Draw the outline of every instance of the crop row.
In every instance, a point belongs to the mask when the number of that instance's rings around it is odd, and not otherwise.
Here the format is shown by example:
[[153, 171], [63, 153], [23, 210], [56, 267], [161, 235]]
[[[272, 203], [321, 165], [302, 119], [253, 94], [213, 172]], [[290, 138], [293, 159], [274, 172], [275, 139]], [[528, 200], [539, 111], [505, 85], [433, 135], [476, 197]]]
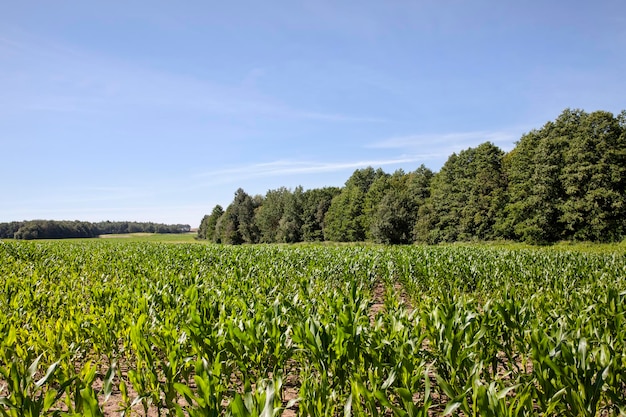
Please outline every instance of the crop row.
[[626, 260], [623, 254], [559, 252], [544, 250], [517, 250], [482, 247], [268, 246], [242, 247], [89, 241], [81, 242], [0, 242], [0, 330], [5, 337], [0, 346], [0, 416], [81, 415], [273, 416], [278, 415], [323, 416], [350, 415], [421, 416], [434, 415], [526, 416], [567, 415], [571, 416], [624, 415], [626, 400]]

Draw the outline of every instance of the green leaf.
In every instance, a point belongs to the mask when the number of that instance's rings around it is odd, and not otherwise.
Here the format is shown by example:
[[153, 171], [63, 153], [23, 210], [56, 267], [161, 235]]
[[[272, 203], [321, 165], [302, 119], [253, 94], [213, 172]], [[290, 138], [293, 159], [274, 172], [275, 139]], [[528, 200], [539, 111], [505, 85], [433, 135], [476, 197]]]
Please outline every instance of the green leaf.
[[582, 337], [579, 341], [578, 346], [578, 354], [580, 355], [581, 359], [581, 365], [585, 368], [587, 364], [586, 363], [587, 352], [588, 348], [588, 344], [586, 338]]
[[236, 394], [235, 398], [231, 402], [229, 405], [230, 412], [232, 416], [241, 417], [245, 417], [249, 415], [248, 411], [240, 394]]
[[261, 413], [260, 417], [273, 417], [274, 413], [274, 405], [273, 405], [275, 393], [273, 382], [270, 381], [266, 389], [266, 396], [264, 408]]
[[49, 367], [46, 372], [46, 374], [34, 385], [38, 388], [45, 384], [48, 380], [53, 374], [57, 368], [59, 364], [59, 360], [51, 365]]
[[347, 417], [351, 417], [352, 415], [352, 394], [350, 394], [346, 401], [346, 402], [344, 406], [344, 416]]
[[174, 383], [173, 386], [176, 391], [187, 399], [189, 400], [194, 398], [194, 394], [193, 392], [187, 385], [179, 383]]
[[449, 402], [445, 408], [443, 414], [444, 416], [452, 414], [455, 411], [462, 405], [462, 403], [458, 401], [453, 401], [455, 402]]
[[381, 389], [384, 390], [388, 389], [393, 383], [394, 382], [396, 377], [396, 373], [395, 369], [392, 369], [388, 377], [383, 384], [382, 383]]
[[5, 346], [10, 347], [11, 347], [16, 343], [17, 337], [15, 328], [11, 325], [5, 339]]
[[102, 412], [99, 406], [97, 398], [93, 390], [89, 387], [80, 390], [80, 395], [82, 399], [83, 407], [83, 411], [87, 417], [104, 417]]
[[516, 385], [508, 387], [498, 392], [496, 396], [497, 399], [500, 400], [504, 399], [508, 394], [510, 391], [514, 390], [520, 386], [522, 384], [516, 384]]
[[113, 383], [112, 383], [116, 373], [116, 363], [114, 360], [110, 368], [109, 368], [105, 377], [103, 385], [104, 401], [105, 402], [108, 400], [112, 392], [113, 387]]
[[29, 380], [33, 379], [37, 371], [38, 364], [42, 356], [42, 354], [40, 354], [33, 362], [29, 367], [27, 371], [27, 375]]
[[411, 391], [405, 388], [398, 388], [397, 391], [398, 395], [406, 402], [411, 402], [412, 404], [413, 398]]
[[52, 389], [48, 389], [45, 394], [43, 404], [43, 410], [41, 410], [45, 412], [48, 410], [53, 406], [57, 399], [57, 395], [58, 393], [56, 390]]
[[130, 399], [129, 399], [128, 395], [128, 391], [127, 386], [124, 380], [121, 380], [119, 384], [119, 389], [124, 403], [128, 403]]

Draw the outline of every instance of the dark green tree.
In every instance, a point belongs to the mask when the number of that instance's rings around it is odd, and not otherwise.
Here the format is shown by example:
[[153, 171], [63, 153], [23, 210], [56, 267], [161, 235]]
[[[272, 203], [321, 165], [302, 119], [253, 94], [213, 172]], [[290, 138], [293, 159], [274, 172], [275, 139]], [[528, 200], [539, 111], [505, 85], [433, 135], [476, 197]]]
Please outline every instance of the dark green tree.
[[450, 156], [439, 173], [434, 176], [431, 185], [431, 195], [418, 213], [419, 218], [414, 229], [417, 240], [431, 243], [478, 239], [487, 240], [496, 238], [494, 226], [504, 207], [506, 183], [502, 168], [503, 152], [489, 141], [475, 148], [471, 148]]
[[370, 187], [378, 177], [386, 175], [381, 169], [375, 170], [371, 167], [359, 170], [356, 170], [347, 181], [345, 186], [337, 196], [332, 200], [331, 205], [326, 214], [324, 234], [325, 240], [338, 241], [364, 241], [366, 236], [364, 207], [366, 195]]
[[205, 215], [202, 221], [198, 230], [198, 238], [207, 240], [212, 241], [216, 243], [220, 243], [221, 237], [216, 233], [217, 223], [224, 213], [224, 211], [221, 205], [216, 205], [213, 209], [210, 215]]
[[302, 212], [302, 239], [305, 241], [324, 241], [324, 236], [325, 223], [324, 221], [326, 214], [331, 205], [332, 199], [340, 193], [340, 188], [336, 187], [325, 187], [323, 188], [306, 190], [303, 195]]
[[259, 237], [259, 233], [258, 228], [255, 223], [255, 211], [258, 206], [257, 205], [260, 199], [254, 199], [246, 193], [240, 187], [235, 194], [235, 198], [233, 202], [235, 206], [238, 223], [238, 230], [242, 238], [244, 243], [258, 243]]
[[14, 238], [15, 233], [19, 230], [22, 224], [22, 222], [11, 222], [7, 223], [0, 223], [0, 238]]
[[237, 245], [245, 243], [239, 230], [239, 222], [236, 214], [236, 210], [231, 204], [227, 208], [222, 216], [218, 220], [216, 227], [216, 234], [215, 236], [221, 243], [233, 245]]
[[525, 232], [529, 218], [532, 212], [531, 201], [533, 194], [533, 183], [535, 151], [542, 139], [543, 131], [533, 130], [523, 136], [517, 143], [516, 147], [503, 158], [503, 166], [508, 185], [507, 190], [507, 202], [503, 215], [498, 220], [496, 228], [502, 237], [510, 239], [529, 239], [529, 234]]
[[376, 210], [373, 214], [370, 223], [371, 236], [374, 241], [378, 243], [393, 244], [403, 244], [410, 243], [412, 239], [412, 231], [415, 215], [413, 202], [409, 194], [405, 190], [391, 189], [382, 199], [377, 206]]
[[414, 171], [408, 174], [407, 183], [407, 187], [408, 191], [417, 206], [421, 206], [430, 195], [430, 186], [434, 175], [433, 171], [422, 164]]
[[210, 215], [204, 215], [202, 219], [199, 227], [197, 233], [197, 238], [200, 239], [206, 240], [208, 238], [206, 237], [207, 231], [207, 223], [210, 217]]
[[417, 217], [419, 207], [423, 205], [429, 194], [429, 188], [433, 173], [423, 165], [414, 172], [407, 174], [402, 170], [395, 171], [392, 175], [379, 177], [371, 186], [366, 197], [366, 212], [368, 228], [368, 238], [379, 243], [410, 243], [413, 239], [413, 231]]
[[564, 191], [564, 200], [560, 207], [560, 222], [564, 228], [563, 237], [568, 239], [594, 241], [612, 241], [621, 239], [625, 230], [626, 214], [626, 142], [624, 142], [624, 132], [617, 118], [608, 112], [598, 111], [589, 114], [581, 113], [577, 129], [573, 131], [563, 155], [563, 169], [560, 177]]
[[[377, 240], [372, 234], [372, 224], [378, 210], [378, 206], [385, 196], [391, 189], [391, 175], [384, 173], [380, 173], [382, 174], [377, 176], [369, 187], [365, 196], [363, 207], [362, 224], [365, 231], [365, 238], [369, 240]], [[398, 181], [398, 177], [404, 177], [404, 171], [400, 170], [393, 174], [396, 176], [396, 184]]]
[[282, 187], [274, 190], [268, 190], [263, 200], [262, 205], [258, 208], [255, 219], [260, 235], [260, 242], [267, 243], [272, 243], [277, 242], [277, 235], [281, 220], [284, 214], [286, 205], [292, 194], [287, 188]]
[[576, 205], [569, 202], [569, 195], [580, 195], [577, 187], [572, 184], [579, 172], [579, 160], [571, 153], [583, 150], [586, 140], [580, 128], [587, 116], [583, 111], [566, 109], [555, 121], [546, 123], [541, 129], [530, 132], [522, 137], [515, 148], [507, 158], [506, 164], [508, 184], [508, 203], [505, 210], [506, 216], [501, 229], [509, 232], [514, 238], [531, 243], [549, 243], [574, 235], [577, 222]]
[[412, 241], [416, 241], [417, 230], [417, 226], [420, 216], [419, 212], [426, 213], [427, 211], [426, 204], [430, 196], [431, 184], [435, 173], [423, 164], [414, 171], [408, 174], [407, 183], [407, 192], [412, 201], [411, 217], [411, 229]]
[[289, 194], [286, 203], [285, 203], [283, 215], [280, 219], [276, 237], [278, 242], [285, 243], [291, 243], [300, 242], [302, 238], [303, 212], [303, 190], [301, 185], [294, 190], [294, 192]]
[[254, 243], [258, 243], [259, 237], [259, 233], [258, 228], [255, 222], [255, 212], [259, 199], [254, 199], [243, 190], [240, 187], [235, 193], [234, 199], [220, 218], [217, 224], [216, 231], [222, 243], [231, 244]]

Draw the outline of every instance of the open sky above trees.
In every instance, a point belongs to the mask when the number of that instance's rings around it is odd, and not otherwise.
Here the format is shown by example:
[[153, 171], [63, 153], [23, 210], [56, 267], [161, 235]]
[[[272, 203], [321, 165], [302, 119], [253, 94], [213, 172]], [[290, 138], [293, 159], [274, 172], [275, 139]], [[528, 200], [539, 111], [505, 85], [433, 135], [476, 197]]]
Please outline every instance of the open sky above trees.
[[488, 141], [508, 153], [523, 134], [556, 119], [565, 108], [608, 111], [616, 114], [626, 107], [626, 4], [622, 0], [529, 2], [471, 1], [353, 1], [183, 2], [150, 1], [93, 3], [62, 1], [7, 2], [0, 16], [0, 185], [4, 195], [0, 204], [0, 222], [29, 219], [132, 220], [197, 226], [216, 204], [226, 207], [239, 187], [254, 196], [281, 187], [341, 187], [355, 170], [371, 166], [390, 173], [400, 168], [411, 173], [422, 164], [437, 173], [451, 154]]

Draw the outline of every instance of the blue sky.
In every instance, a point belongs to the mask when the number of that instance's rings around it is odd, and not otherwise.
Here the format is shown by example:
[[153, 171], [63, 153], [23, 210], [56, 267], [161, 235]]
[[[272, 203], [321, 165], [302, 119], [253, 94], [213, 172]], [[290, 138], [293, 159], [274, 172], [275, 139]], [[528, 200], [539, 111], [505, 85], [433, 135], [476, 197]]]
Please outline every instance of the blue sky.
[[363, 1], [119, 1], [93, 2], [60, 0], [4, 2], [0, 20], [0, 222], [29, 219], [132, 220], [197, 225], [215, 204], [228, 205], [239, 186], [252, 195], [282, 186], [310, 188], [343, 184], [354, 170], [370, 165], [391, 172], [399, 168], [410, 172], [423, 163], [437, 172], [450, 154], [489, 140], [508, 152], [523, 133], [556, 118], [565, 107], [618, 112], [626, 108], [626, 4], [623, 0], [573, 1]]

